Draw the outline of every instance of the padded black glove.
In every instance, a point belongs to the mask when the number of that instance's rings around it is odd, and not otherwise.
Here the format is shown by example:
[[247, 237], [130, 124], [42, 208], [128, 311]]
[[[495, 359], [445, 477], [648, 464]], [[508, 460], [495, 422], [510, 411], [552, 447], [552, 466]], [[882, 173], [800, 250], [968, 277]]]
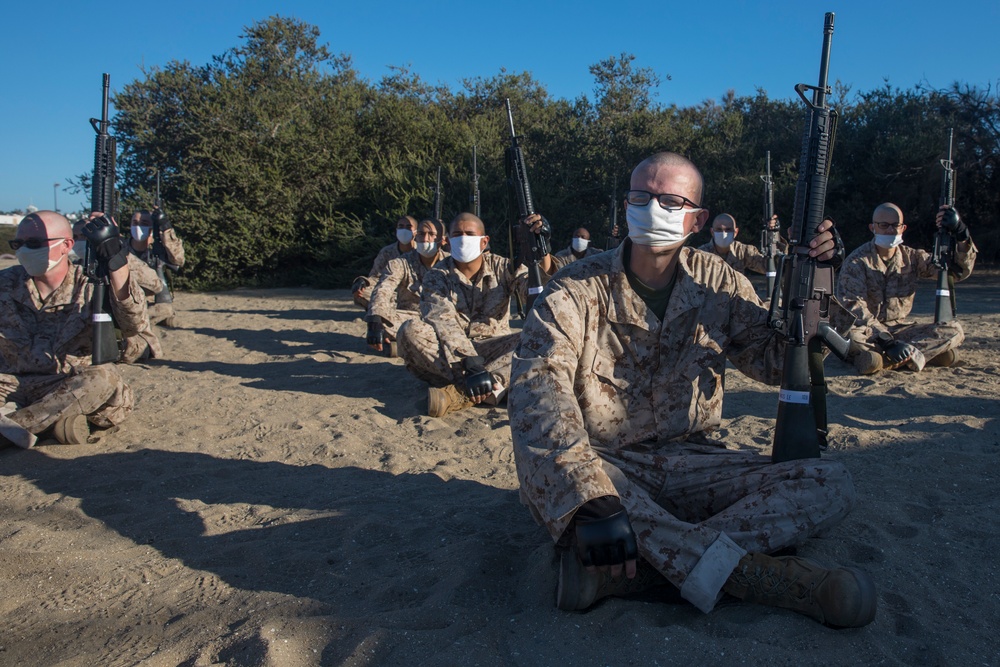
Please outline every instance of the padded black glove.
[[466, 394], [471, 397], [485, 396], [493, 391], [493, 387], [494, 381], [492, 376], [485, 368], [485, 359], [480, 356], [473, 356], [462, 359], [462, 365], [465, 376]]
[[598, 519], [586, 519], [578, 516], [574, 520], [578, 553], [583, 566], [593, 566], [597, 567], [619, 565], [638, 558], [638, 550], [636, 537], [629, 520], [626, 511], [623, 509], [611, 515]]
[[353, 294], [361, 290], [367, 286], [367, 279], [362, 276], [355, 279], [351, 286], [351, 290]]
[[153, 223], [158, 226], [161, 233], [172, 228], [172, 224], [170, 223], [169, 219], [163, 210], [155, 207], [151, 215]]
[[369, 321], [367, 324], [367, 344], [370, 346], [379, 346], [383, 344], [385, 331], [384, 326], [380, 318], [376, 321]]
[[954, 208], [944, 209], [941, 225], [941, 228], [949, 232], [960, 242], [968, 242], [970, 237], [967, 225], [961, 219], [958, 212]]
[[895, 340], [889, 332], [880, 332], [876, 338], [876, 344], [881, 350], [887, 362], [892, 365], [900, 365], [908, 360], [914, 355], [917, 350], [913, 345], [900, 341]]
[[108, 273], [114, 272], [127, 264], [128, 252], [128, 246], [123, 243], [117, 226], [104, 216], [100, 216], [89, 221], [85, 224], [82, 231], [99, 265], [105, 267]]

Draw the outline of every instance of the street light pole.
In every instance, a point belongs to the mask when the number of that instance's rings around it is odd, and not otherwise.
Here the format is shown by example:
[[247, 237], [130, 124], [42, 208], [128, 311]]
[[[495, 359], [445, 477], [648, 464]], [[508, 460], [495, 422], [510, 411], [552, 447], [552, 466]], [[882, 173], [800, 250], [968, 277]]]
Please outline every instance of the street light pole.
[[54, 209], [52, 209], [56, 212], [58, 212], [57, 197], [57, 190], [60, 184], [59, 182], [53, 184], [54, 190]]

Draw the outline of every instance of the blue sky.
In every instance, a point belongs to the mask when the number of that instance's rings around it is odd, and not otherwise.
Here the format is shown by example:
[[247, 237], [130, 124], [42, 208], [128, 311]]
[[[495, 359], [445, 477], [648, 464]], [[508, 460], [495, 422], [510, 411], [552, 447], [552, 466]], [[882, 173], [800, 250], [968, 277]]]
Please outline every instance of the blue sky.
[[[109, 71], [113, 90], [142, 75], [139, 69], [178, 60], [199, 64], [239, 43], [242, 27], [273, 14], [290, 15], [317, 26], [332, 52], [350, 54], [359, 73], [373, 82], [387, 73], [389, 65], [407, 65], [425, 80], [458, 88], [461, 78], [494, 75], [502, 69], [530, 72], [556, 97], [592, 96], [593, 82], [587, 67], [609, 56], [627, 52], [637, 55], [636, 66], [653, 68], [664, 80], [656, 101], [684, 106], [722, 97], [729, 88], [746, 95], [761, 87], [773, 98], [792, 98], [795, 83], [817, 81], [824, 11], [837, 12], [829, 77], [851, 85], [856, 92], [890, 84], [907, 89], [921, 82], [942, 88], [957, 80], [983, 87], [1000, 83], [1000, 0], [833, 1], [818, 4], [808, 0], [764, 2], [739, 1], [638, 3], [578, 1], [408, 2], [213, 0], [165, 2], [49, 2], [8, 2], [0, 12], [5, 35], [0, 46], [0, 75], [4, 99], [0, 109], [0, 210], [53, 205], [54, 184], [92, 169], [94, 135], [87, 119], [100, 113], [101, 74]], [[72, 211], [85, 205], [87, 196], [67, 194], [58, 188], [58, 207]]]

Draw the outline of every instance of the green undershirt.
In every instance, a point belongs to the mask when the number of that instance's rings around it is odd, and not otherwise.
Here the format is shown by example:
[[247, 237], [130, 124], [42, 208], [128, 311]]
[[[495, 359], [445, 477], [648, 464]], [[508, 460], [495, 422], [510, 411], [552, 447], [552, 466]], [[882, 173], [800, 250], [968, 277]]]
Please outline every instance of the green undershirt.
[[631, 243], [623, 250], [623, 261], [625, 274], [631, 287], [640, 297], [651, 311], [662, 321], [673, 289], [676, 283], [677, 272], [676, 269], [668, 284], [662, 288], [656, 289], [649, 287], [638, 279], [630, 268], [630, 259]]

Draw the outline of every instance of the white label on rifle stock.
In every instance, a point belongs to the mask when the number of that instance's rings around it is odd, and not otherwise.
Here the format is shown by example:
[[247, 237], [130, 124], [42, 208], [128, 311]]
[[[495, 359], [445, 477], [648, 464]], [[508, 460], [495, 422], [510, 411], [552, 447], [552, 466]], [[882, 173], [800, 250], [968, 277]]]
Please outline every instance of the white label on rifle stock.
[[936, 291], [936, 295], [939, 296], [950, 296], [950, 290], [946, 289], [939, 289], [937, 290]]
[[799, 404], [808, 404], [810, 401], [810, 393], [808, 392], [794, 391], [782, 389], [779, 392], [779, 402]]
[[766, 277], [771, 278], [776, 276], [776, 271], [769, 271], [765, 273], [765, 275]]
[[537, 295], [543, 292], [543, 288], [544, 287], [541, 286], [537, 287], [529, 287], [527, 291], [529, 293], [527, 294]]
[[112, 318], [109, 314], [103, 313], [94, 313], [92, 317], [92, 321], [96, 323], [101, 322], [111, 322]]

